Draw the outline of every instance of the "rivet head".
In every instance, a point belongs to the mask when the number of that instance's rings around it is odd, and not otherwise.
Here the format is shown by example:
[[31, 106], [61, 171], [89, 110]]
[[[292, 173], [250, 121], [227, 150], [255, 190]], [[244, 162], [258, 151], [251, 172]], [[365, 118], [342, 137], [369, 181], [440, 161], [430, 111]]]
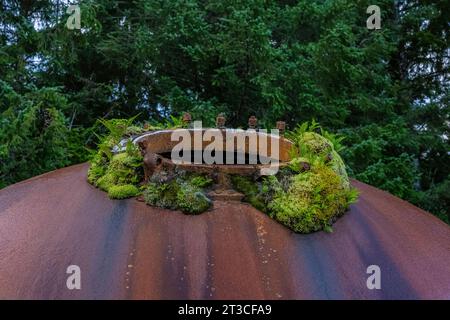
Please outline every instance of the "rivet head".
[[283, 135], [285, 131], [286, 127], [286, 123], [283, 121], [277, 121], [276, 124], [276, 129], [278, 129], [281, 136], [282, 135]]
[[182, 117], [182, 121], [186, 123], [190, 123], [192, 121], [192, 117], [190, 113], [186, 112], [185, 112]]
[[216, 127], [219, 128], [224, 128], [225, 126], [226, 119], [224, 115], [223, 114], [219, 114], [216, 119]]
[[255, 116], [251, 116], [248, 121], [248, 125], [250, 129], [255, 129], [257, 125], [257, 118]]

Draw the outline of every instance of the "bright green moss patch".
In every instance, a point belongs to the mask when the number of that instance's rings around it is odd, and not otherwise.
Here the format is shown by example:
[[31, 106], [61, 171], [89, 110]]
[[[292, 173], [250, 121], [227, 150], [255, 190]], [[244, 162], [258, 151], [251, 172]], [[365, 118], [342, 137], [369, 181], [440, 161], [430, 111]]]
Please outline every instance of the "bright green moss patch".
[[206, 196], [207, 188], [212, 184], [212, 180], [202, 175], [189, 174], [183, 173], [178, 173], [176, 178], [172, 177], [169, 181], [162, 181], [156, 177], [150, 182], [144, 192], [144, 199], [146, 203], [150, 205], [174, 210], [177, 209], [189, 214], [198, 214], [203, 212], [210, 208], [211, 204], [210, 199]]
[[108, 192], [108, 196], [112, 199], [123, 199], [136, 196], [140, 193], [139, 189], [136, 186], [132, 185], [114, 185], [109, 188]]
[[111, 152], [119, 143], [123, 137], [127, 137], [131, 132], [135, 132], [136, 128], [130, 126], [131, 124], [130, 120], [115, 119], [102, 122], [110, 133], [102, 137], [97, 151], [93, 156], [90, 163], [91, 165], [88, 174], [88, 182], [104, 191], [108, 192], [109, 196], [114, 199], [122, 199], [135, 196], [139, 193], [138, 186], [143, 177], [142, 158], [137, 148], [129, 141], [124, 148], [117, 153]]
[[106, 173], [108, 163], [108, 159], [99, 154], [96, 154], [91, 161], [90, 170], [89, 168], [88, 175], [88, 182], [94, 185], [96, 185], [98, 180]]
[[262, 177], [259, 182], [247, 177], [234, 176], [232, 180], [235, 189], [245, 194], [245, 200], [261, 211], [265, 212], [278, 221], [296, 232], [303, 233], [308, 233], [321, 230], [329, 231], [333, 222], [347, 210], [350, 204], [356, 201], [357, 193], [355, 189], [348, 188], [342, 181], [341, 177], [334, 172], [330, 167], [320, 163], [314, 163], [310, 170], [298, 173], [292, 171], [282, 170], [275, 176]]
[[142, 178], [142, 163], [141, 165], [142, 160], [138, 154], [131, 154], [127, 152], [123, 152], [112, 156], [110, 161], [100, 165], [95, 162], [91, 163], [91, 167], [88, 173], [88, 181], [103, 190], [109, 192], [110, 188], [114, 186], [133, 185], [137, 186]]
[[[274, 176], [261, 177], [256, 181], [248, 177], [234, 176], [232, 180], [235, 189], [245, 194], [245, 200], [261, 211], [268, 213], [271, 217], [298, 233], [308, 233], [321, 230], [332, 232], [331, 224], [340, 216], [345, 213], [351, 203], [355, 202], [357, 198], [357, 191], [351, 188], [344, 163], [338, 153], [341, 148], [340, 142], [342, 139], [322, 130], [314, 122], [310, 125], [304, 124], [286, 136], [295, 143], [291, 151], [291, 160], [287, 168], [283, 168]], [[322, 134], [315, 132], [319, 130]]]
[[350, 188], [350, 184], [347, 172], [345, 167], [345, 163], [337, 152], [333, 150], [331, 154], [332, 159], [330, 163], [330, 166], [335, 173], [341, 178], [341, 181], [345, 189], [349, 189]]
[[314, 132], [305, 132], [300, 136], [298, 141], [309, 148], [314, 154], [323, 154], [331, 152], [333, 149], [331, 142], [322, 136]]
[[[309, 123], [304, 123], [292, 131], [287, 134], [287, 138], [294, 142], [294, 147], [291, 151], [291, 159], [290, 167], [297, 172], [303, 172], [305, 162], [309, 164], [314, 163], [324, 163], [334, 171], [341, 179], [341, 181], [345, 188], [350, 188], [350, 185], [344, 162], [338, 152], [343, 149], [341, 142], [343, 138], [332, 134], [320, 128], [317, 123], [313, 121], [310, 125]], [[317, 133], [316, 131], [321, 132], [321, 134]]]
[[331, 225], [337, 217], [341, 215], [348, 209], [348, 205], [355, 200], [355, 195], [354, 191], [346, 189], [342, 184], [339, 176], [330, 167], [317, 165], [312, 167], [310, 171], [298, 174], [294, 176], [287, 192], [280, 192], [276, 194], [272, 202], [269, 203], [270, 215], [280, 222], [297, 232], [306, 233], [321, 230], [325, 227]]

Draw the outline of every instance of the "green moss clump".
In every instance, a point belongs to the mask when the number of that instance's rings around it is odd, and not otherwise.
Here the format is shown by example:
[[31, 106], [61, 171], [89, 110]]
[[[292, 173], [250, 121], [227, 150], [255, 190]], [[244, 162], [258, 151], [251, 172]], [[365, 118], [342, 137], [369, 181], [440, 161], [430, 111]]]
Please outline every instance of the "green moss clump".
[[110, 173], [106, 173], [106, 174], [100, 177], [96, 182], [96, 186], [102, 190], [108, 192], [110, 188], [111, 187], [117, 184], [117, 179], [115, 175]]
[[140, 192], [138, 188], [136, 186], [132, 185], [114, 185], [109, 188], [108, 192], [108, 196], [112, 199], [123, 199], [132, 197], [137, 196]]
[[191, 214], [198, 214], [203, 212], [207, 210], [211, 205], [211, 200], [203, 193], [201, 188], [197, 187], [192, 184], [186, 183], [188, 184], [182, 184], [176, 196], [178, 209], [186, 213]]
[[108, 159], [100, 154], [96, 154], [91, 161], [90, 166], [90, 168], [88, 172], [88, 182], [94, 185], [97, 185], [97, 181], [106, 173], [108, 163]]
[[233, 176], [232, 181], [235, 189], [245, 194], [244, 200], [248, 202], [257, 209], [267, 213], [273, 218], [296, 232], [303, 233], [308, 233], [320, 230], [329, 231], [333, 222], [347, 210], [349, 205], [357, 199], [357, 192], [353, 189], [345, 188], [341, 178], [329, 167], [320, 163], [315, 163], [310, 170], [299, 173], [282, 170], [275, 176], [264, 177], [258, 182], [247, 177]]
[[[291, 157], [292, 159], [290, 165], [293, 170], [297, 172], [303, 172], [302, 168], [300, 164], [305, 163], [324, 163], [328, 166], [340, 177], [345, 188], [350, 189], [349, 179], [347, 174], [345, 164], [340, 156], [338, 152], [343, 149], [341, 142], [343, 138], [332, 134], [320, 128], [316, 122], [312, 122], [311, 124], [305, 123], [299, 126], [293, 131], [288, 133], [287, 137], [294, 142], [294, 147], [291, 151]], [[313, 130], [320, 131], [322, 135], [312, 131]]]
[[296, 157], [290, 161], [289, 166], [293, 171], [298, 172], [302, 172], [308, 169], [304, 168], [307, 166], [309, 168], [311, 164], [309, 159], [305, 157]]
[[307, 233], [324, 229], [331, 225], [335, 219], [344, 213], [348, 208], [349, 204], [355, 201], [355, 191], [346, 189], [343, 185], [339, 176], [329, 167], [322, 165], [317, 165], [310, 171], [298, 174], [293, 177], [292, 182], [287, 192], [281, 192], [277, 193], [273, 200], [269, 205], [270, 213], [276, 220], [287, 226], [296, 232]]
[[[246, 201], [296, 232], [306, 233], [322, 230], [330, 232], [332, 223], [347, 210], [349, 205], [357, 199], [357, 192], [351, 188], [344, 163], [338, 153], [342, 147], [340, 143], [343, 139], [321, 129], [316, 122], [303, 124], [285, 136], [293, 142], [290, 165], [280, 169], [276, 175], [261, 177], [257, 179], [237, 175], [230, 177], [235, 189], [243, 193]], [[112, 153], [122, 138], [140, 132], [139, 127], [130, 127], [130, 122], [123, 120], [111, 120], [103, 123], [111, 133], [103, 138], [98, 151], [92, 159], [87, 181], [107, 192], [112, 199], [122, 199], [138, 195], [140, 191], [138, 185], [143, 179], [143, 160], [137, 148], [131, 142], [126, 145], [126, 149], [117, 154]], [[199, 214], [209, 209], [212, 203], [206, 194], [213, 181], [208, 175], [189, 173], [182, 171], [159, 171], [153, 175], [143, 192], [145, 202], [150, 205], [175, 210], [180, 210], [188, 214]], [[175, 127], [179, 125], [177, 118], [172, 120]]]
[[[294, 143], [291, 153], [291, 160], [288, 166], [282, 169], [274, 176], [261, 177], [256, 181], [248, 177], [234, 176], [232, 180], [235, 189], [245, 194], [245, 200], [261, 211], [265, 212], [278, 221], [296, 232], [303, 233], [308, 233], [320, 230], [331, 232], [331, 224], [348, 209], [349, 205], [357, 200], [357, 192], [350, 185], [344, 163], [336, 150], [341, 148], [340, 142], [342, 139], [320, 129], [314, 121], [311, 125], [303, 124], [286, 136]], [[320, 130], [323, 135], [316, 132]]]
[[141, 180], [142, 176], [139, 169], [141, 169], [142, 163], [142, 157], [136, 153], [132, 154], [128, 152], [125, 152], [114, 155], [111, 159], [111, 161], [108, 168], [107, 173], [114, 175], [117, 184], [121, 185], [126, 184], [130, 184], [137, 185]]
[[112, 119], [114, 120], [102, 121], [102, 124], [109, 130], [109, 134], [101, 137], [101, 141], [98, 146], [98, 150], [93, 156], [90, 162], [91, 166], [88, 172], [88, 182], [108, 193], [111, 198], [117, 199], [121, 199], [134, 196], [139, 193], [138, 185], [143, 177], [142, 157], [137, 147], [130, 141], [126, 144], [125, 149], [119, 153], [114, 154], [112, 150], [120, 142], [122, 138], [128, 136], [137, 129], [131, 126], [132, 119], [128, 120], [120, 119]]
[[111, 159], [106, 165], [101, 166], [95, 163], [91, 163], [91, 168], [88, 173], [88, 181], [103, 190], [109, 192], [110, 188], [114, 186], [132, 185], [136, 185], [140, 182], [141, 178], [140, 170], [139, 170], [141, 159], [126, 152], [113, 155]]
[[189, 214], [199, 214], [209, 209], [211, 205], [211, 201], [206, 195], [206, 188], [212, 184], [212, 180], [209, 178], [202, 175], [198, 175], [179, 173], [176, 179], [175, 177], [169, 181], [163, 181], [156, 179], [148, 184], [144, 192], [144, 199], [147, 204], [154, 206], [170, 209], [177, 209]]
[[346, 170], [345, 163], [337, 152], [333, 150], [331, 154], [332, 158], [330, 165], [333, 171], [338, 174], [345, 189], [350, 189], [350, 184], [348, 175]]
[[314, 154], [322, 154], [330, 152], [333, 150], [333, 146], [332, 146], [331, 142], [324, 137], [314, 132], [304, 132], [300, 138], [300, 142], [307, 146]]
[[167, 183], [154, 182], [150, 182], [147, 186], [143, 193], [145, 202], [149, 205], [173, 210], [177, 209], [177, 194], [180, 187], [176, 181], [172, 181]]
[[190, 183], [195, 186], [201, 188], [205, 188], [210, 186], [213, 184], [213, 180], [211, 178], [201, 175], [196, 176], [192, 177]]

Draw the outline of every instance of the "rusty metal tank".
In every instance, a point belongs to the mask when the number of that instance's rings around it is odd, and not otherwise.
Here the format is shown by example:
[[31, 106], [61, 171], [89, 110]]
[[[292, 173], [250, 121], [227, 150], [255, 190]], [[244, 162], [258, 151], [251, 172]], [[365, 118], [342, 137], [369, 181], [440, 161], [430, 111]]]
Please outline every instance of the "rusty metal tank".
[[[109, 200], [106, 194], [86, 182], [88, 164], [83, 164], [55, 171], [8, 187], [0, 191], [0, 298], [5, 299], [299, 299], [450, 299], [450, 227], [430, 214], [392, 195], [357, 181], [351, 182], [361, 193], [358, 203], [352, 205], [350, 211], [335, 223], [333, 233], [296, 234], [247, 204], [234, 201], [215, 201], [212, 210], [197, 216], [190, 216], [177, 212], [150, 207], [134, 199], [122, 200]], [[66, 285], [69, 265], [78, 265], [81, 271], [81, 290], [69, 290]], [[381, 272], [381, 289], [369, 290], [366, 284], [368, 276], [367, 270], [370, 265], [379, 265]]]

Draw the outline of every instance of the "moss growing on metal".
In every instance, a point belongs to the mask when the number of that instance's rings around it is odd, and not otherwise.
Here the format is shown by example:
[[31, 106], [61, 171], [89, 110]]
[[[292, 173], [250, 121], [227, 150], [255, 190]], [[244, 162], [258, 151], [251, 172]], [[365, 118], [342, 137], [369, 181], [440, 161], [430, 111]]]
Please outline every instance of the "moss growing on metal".
[[124, 199], [136, 196], [140, 194], [140, 191], [136, 186], [128, 184], [129, 185], [114, 185], [109, 188], [108, 192], [108, 196], [112, 199]]
[[[184, 124], [181, 118], [172, 117], [164, 123], [147, 124], [143, 127], [132, 124], [135, 118], [123, 119], [99, 120], [102, 128], [106, 129], [107, 133], [99, 137], [98, 149], [92, 157], [90, 162], [91, 166], [88, 172], [88, 182], [108, 193], [111, 199], [122, 199], [137, 196], [140, 192], [139, 184], [143, 181], [143, 159], [138, 148], [131, 141], [130, 137], [140, 134], [146, 131], [168, 128], [181, 128]], [[202, 188], [201, 184], [206, 182], [197, 179], [194, 183], [194, 185]], [[190, 210], [186, 203], [185, 210]], [[188, 200], [188, 194], [184, 197]], [[194, 208], [193, 211], [200, 209]]]
[[[346, 211], [351, 203], [357, 200], [357, 192], [351, 188], [344, 163], [339, 155], [339, 151], [342, 150], [341, 138], [326, 132], [314, 122], [301, 125], [285, 135], [293, 144], [290, 150], [290, 162], [281, 167], [276, 175], [255, 178], [239, 175], [231, 176], [231, 181], [235, 189], [245, 195], [244, 199], [258, 209], [296, 232], [307, 233], [321, 230], [330, 231], [334, 221]], [[88, 181], [108, 193], [111, 199], [122, 199], [139, 195], [142, 188], [144, 200], [148, 205], [182, 211], [188, 214], [199, 214], [209, 209], [212, 203], [207, 195], [213, 182], [210, 176], [198, 173], [190, 173], [169, 167], [153, 172], [148, 183], [140, 187], [143, 180], [143, 159], [137, 147], [125, 138], [142, 131], [140, 127], [132, 126], [130, 120], [111, 120], [103, 123], [110, 133], [102, 138], [98, 151], [93, 157], [88, 175]], [[182, 125], [176, 119], [172, 119], [174, 128]]]
[[135, 196], [140, 193], [138, 186], [141, 181], [143, 176], [142, 161], [142, 157], [137, 147], [129, 141], [124, 144], [123, 148], [114, 153], [114, 150], [119, 144], [123, 138], [129, 136], [131, 132], [135, 132], [136, 128], [131, 126], [132, 119], [128, 120], [117, 119], [101, 122], [108, 129], [109, 133], [102, 137], [98, 146], [98, 151], [93, 155], [90, 168], [88, 172], [88, 182], [108, 193], [111, 199], [122, 199]]
[[113, 155], [109, 162], [100, 162], [100, 164], [92, 161], [88, 176], [88, 181], [104, 191], [108, 192], [108, 195], [113, 199], [122, 199], [136, 196], [139, 192], [138, 186], [142, 178], [142, 159], [136, 151], [132, 151], [128, 151]]
[[[291, 168], [296, 169], [294, 165], [299, 162], [318, 162], [327, 164], [341, 179], [341, 181], [345, 188], [350, 188], [349, 180], [344, 163], [339, 153], [344, 147], [341, 143], [344, 137], [337, 136], [322, 129], [315, 121], [309, 123], [307, 122], [300, 125], [292, 131], [287, 134], [287, 138], [295, 144], [291, 151]], [[296, 170], [299, 172], [303, 170]]]
[[182, 211], [189, 214], [198, 214], [203, 212], [207, 210], [211, 205], [211, 200], [206, 196], [204, 192], [201, 188], [197, 187], [190, 183], [186, 183], [181, 185], [176, 197], [177, 201], [177, 207]]
[[102, 156], [101, 154], [97, 153], [92, 159], [90, 163], [90, 168], [88, 172], [88, 182], [94, 185], [97, 185], [97, 182], [106, 172], [109, 160], [106, 156]]
[[178, 172], [176, 177], [170, 176], [166, 179], [160, 179], [158, 175], [154, 176], [144, 191], [144, 199], [146, 203], [150, 205], [174, 210], [178, 209], [187, 214], [198, 214], [203, 212], [210, 208], [211, 204], [211, 200], [206, 195], [207, 189], [212, 183], [211, 179], [203, 175], [189, 174], [182, 172]]
[[271, 216], [296, 232], [303, 233], [307, 233], [324, 229], [328, 229], [334, 221], [348, 209], [349, 204], [356, 200], [356, 192], [351, 189], [347, 189], [342, 183], [341, 179], [332, 169], [324, 165], [318, 164], [313, 166], [311, 170], [293, 176], [288, 190], [276, 193], [273, 199], [268, 205], [269, 211]]
[[[234, 176], [232, 181], [236, 189], [245, 194], [245, 200], [261, 211], [265, 212], [278, 221], [296, 232], [303, 233], [308, 233], [321, 230], [330, 231], [332, 223], [347, 210], [350, 204], [357, 200], [357, 191], [350, 186], [344, 163], [336, 150], [342, 149], [340, 143], [342, 139], [322, 130], [314, 122], [310, 124], [304, 124], [287, 134], [288, 138], [295, 143], [291, 151], [291, 160], [287, 168], [283, 168], [274, 176], [261, 177], [256, 181], [248, 177]], [[314, 131], [320, 131], [322, 135]]]

